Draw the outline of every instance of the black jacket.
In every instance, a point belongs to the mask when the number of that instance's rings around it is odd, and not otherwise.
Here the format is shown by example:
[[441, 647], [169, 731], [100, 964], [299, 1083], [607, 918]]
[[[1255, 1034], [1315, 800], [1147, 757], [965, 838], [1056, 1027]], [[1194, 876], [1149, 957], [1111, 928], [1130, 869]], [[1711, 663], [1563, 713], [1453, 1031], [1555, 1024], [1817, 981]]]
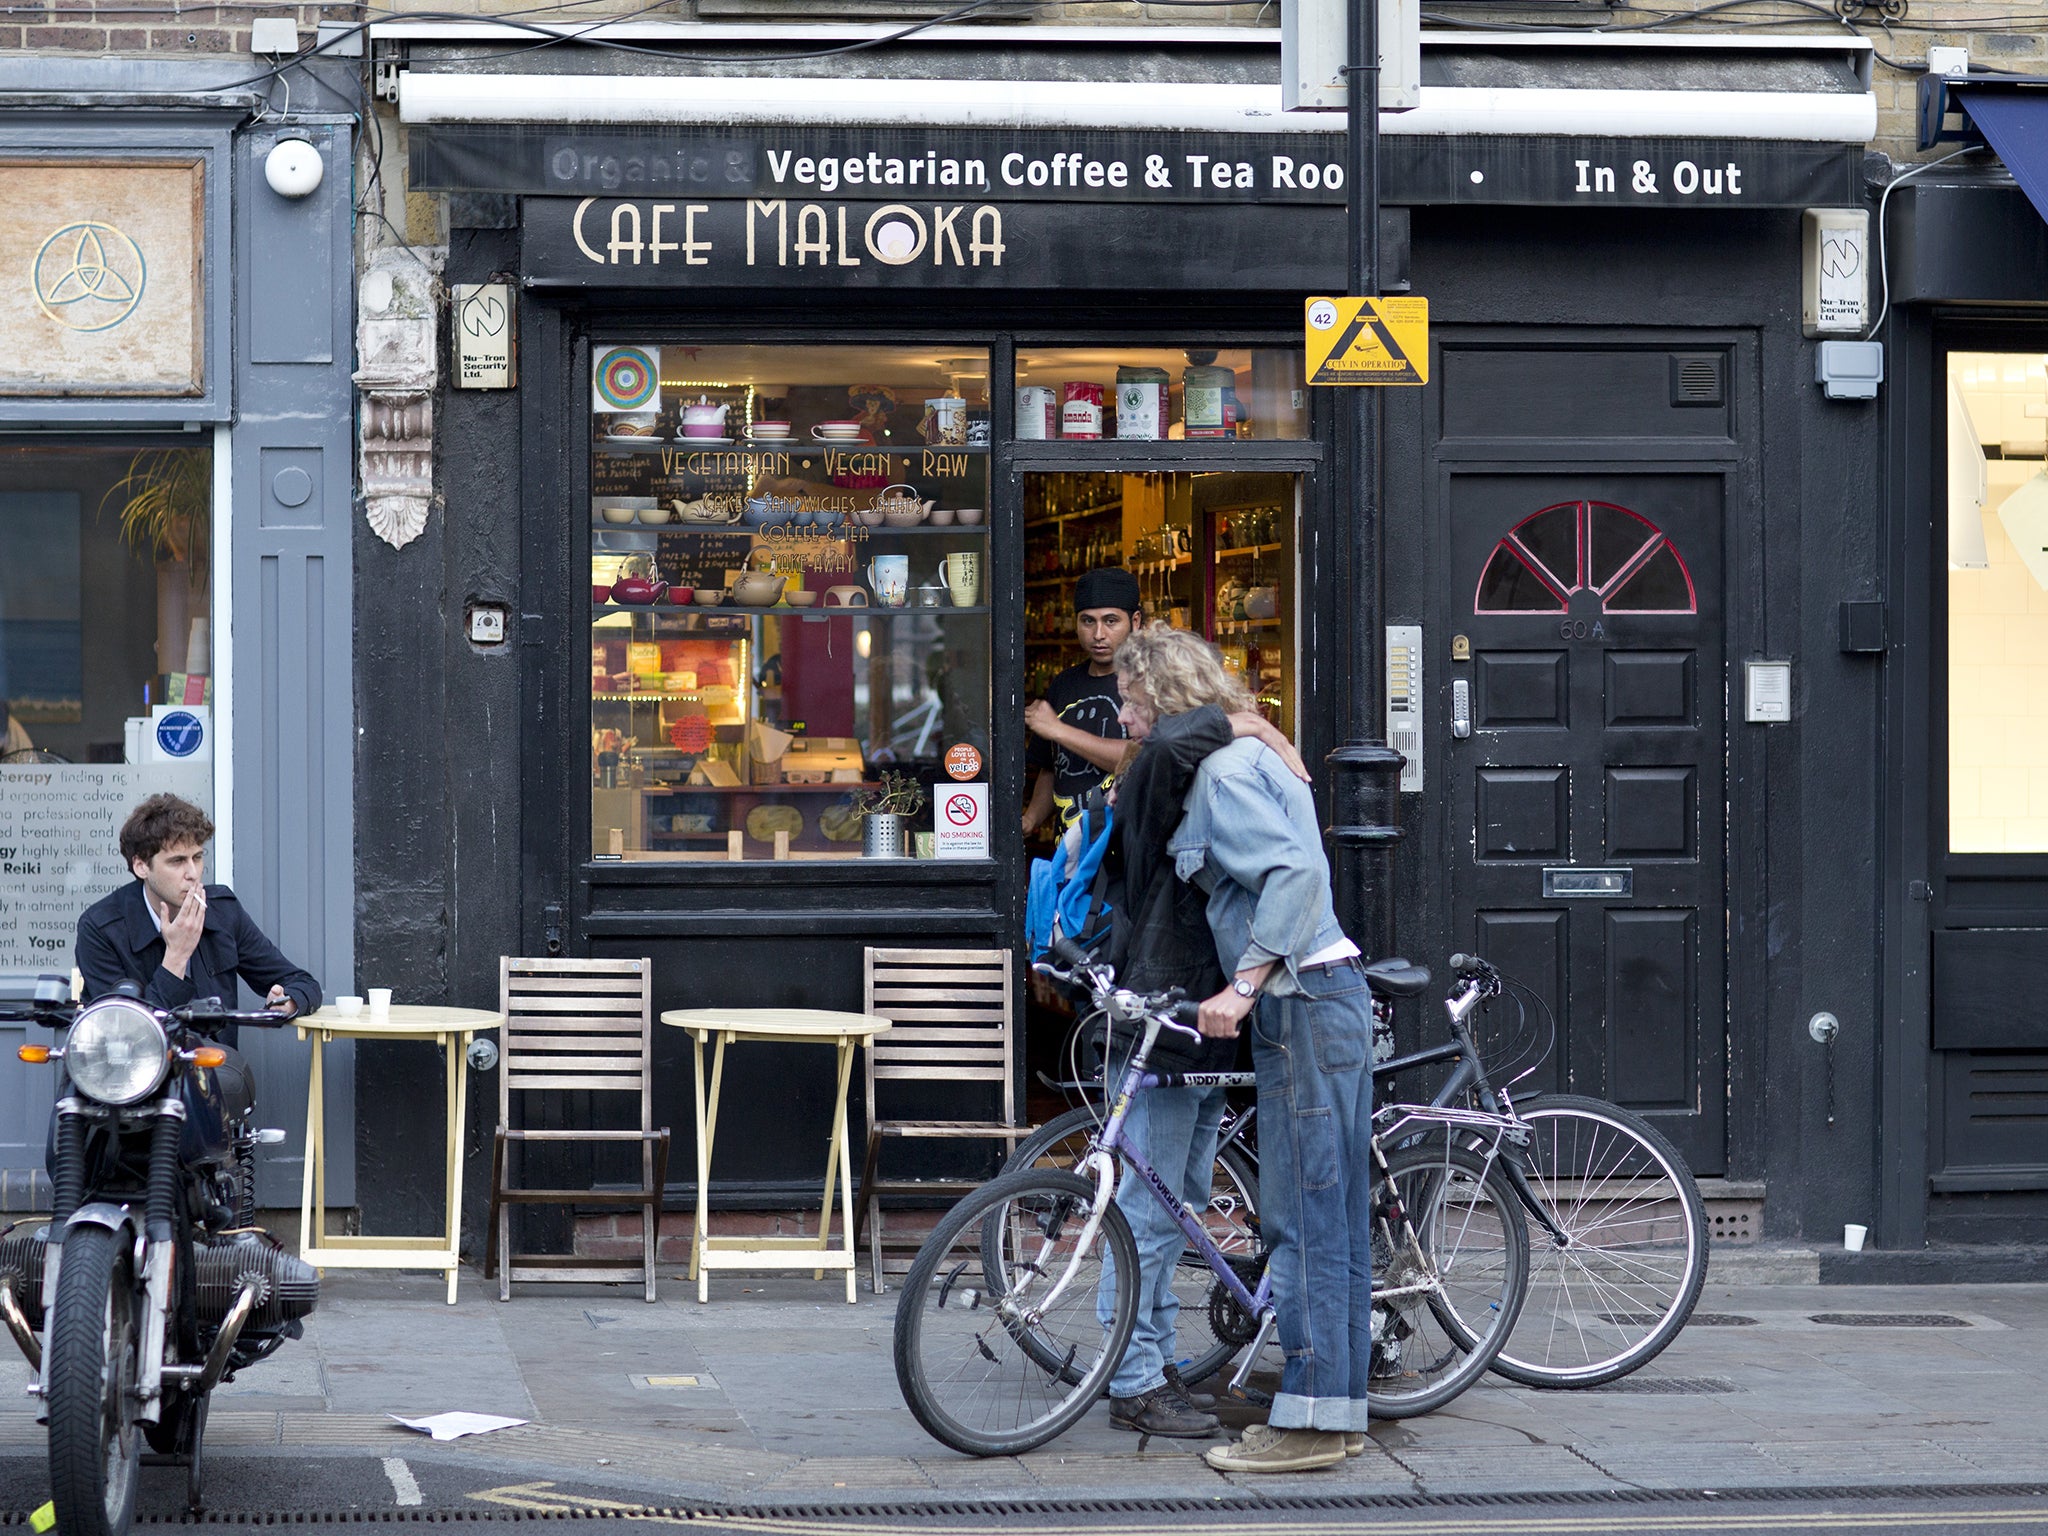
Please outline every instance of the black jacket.
[[[1116, 834], [1109, 857], [1114, 922], [1108, 955], [1124, 984], [1142, 992], [1178, 985], [1194, 1000], [1211, 997], [1226, 985], [1206, 916], [1206, 897], [1198, 888], [1178, 878], [1166, 844], [1182, 819], [1184, 799], [1203, 760], [1232, 741], [1232, 730], [1225, 712], [1214, 705], [1158, 720], [1136, 758], [1116, 782]], [[1153, 1059], [1162, 1069], [1217, 1072], [1236, 1068], [1238, 1040], [1210, 1040], [1199, 1050], [1182, 1037], [1163, 1036]]]
[[[288, 960], [254, 923], [227, 886], [206, 885], [207, 906], [202, 937], [182, 979], [162, 968], [167, 945], [147, 910], [144, 883], [138, 878], [95, 903], [79, 918], [75, 951], [87, 1002], [108, 995], [125, 979], [141, 985], [143, 1002], [158, 1009], [172, 1009], [201, 998], [218, 996], [229, 1009], [236, 1008], [238, 976], [262, 999], [273, 985], [282, 985], [302, 1016], [320, 1007], [323, 992], [314, 977]], [[235, 1043], [232, 1026], [220, 1033], [227, 1044]]]

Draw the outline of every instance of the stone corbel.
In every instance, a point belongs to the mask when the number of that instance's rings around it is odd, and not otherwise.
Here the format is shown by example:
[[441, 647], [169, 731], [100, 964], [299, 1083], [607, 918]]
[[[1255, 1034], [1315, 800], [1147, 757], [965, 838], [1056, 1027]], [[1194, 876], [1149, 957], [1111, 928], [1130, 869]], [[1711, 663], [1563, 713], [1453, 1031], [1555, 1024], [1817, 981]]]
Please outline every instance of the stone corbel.
[[396, 549], [404, 547], [423, 532], [434, 500], [433, 440], [434, 396], [438, 380], [437, 349], [441, 251], [386, 246], [370, 253], [358, 290], [357, 369], [353, 377], [360, 391], [360, 478], [366, 518], [375, 534]]

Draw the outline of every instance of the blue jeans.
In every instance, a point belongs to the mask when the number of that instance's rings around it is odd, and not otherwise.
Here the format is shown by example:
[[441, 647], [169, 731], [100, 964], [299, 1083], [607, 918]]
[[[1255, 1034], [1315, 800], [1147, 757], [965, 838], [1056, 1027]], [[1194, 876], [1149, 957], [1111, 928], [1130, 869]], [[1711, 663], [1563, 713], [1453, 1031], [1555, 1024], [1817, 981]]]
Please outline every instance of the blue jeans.
[[[1146, 1182], [1127, 1164], [1121, 1165], [1115, 1200], [1132, 1228], [1140, 1261], [1136, 1323], [1127, 1350], [1108, 1390], [1113, 1397], [1136, 1398], [1165, 1384], [1164, 1365], [1175, 1359], [1178, 1298], [1173, 1288], [1174, 1271], [1187, 1244], [1183, 1233]], [[1180, 1086], [1146, 1089], [1136, 1094], [1124, 1124], [1124, 1138], [1194, 1212], [1206, 1210], [1211, 1195], [1213, 1162], [1226, 1100], [1224, 1089]], [[1106, 1330], [1113, 1317], [1114, 1265], [1106, 1261], [1098, 1298], [1098, 1317]]]
[[1371, 1009], [1367, 984], [1356, 961], [1301, 973], [1302, 994], [1261, 997], [1252, 1018], [1252, 1051], [1258, 1087], [1261, 1227], [1269, 1249], [1279, 1337], [1285, 1356], [1281, 1382], [1268, 1419], [1273, 1427], [1362, 1432], [1368, 1428], [1366, 1389], [1371, 1358], [1370, 1140], [1371, 1130]]

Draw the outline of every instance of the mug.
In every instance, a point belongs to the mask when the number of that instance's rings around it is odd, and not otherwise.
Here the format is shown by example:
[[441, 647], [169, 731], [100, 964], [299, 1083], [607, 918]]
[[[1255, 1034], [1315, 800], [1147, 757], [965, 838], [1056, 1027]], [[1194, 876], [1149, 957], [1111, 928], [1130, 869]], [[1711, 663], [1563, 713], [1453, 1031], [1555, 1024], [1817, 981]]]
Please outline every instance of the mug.
[[979, 602], [981, 581], [981, 555], [977, 552], [955, 552], [944, 557], [939, 563], [939, 576], [946, 584], [955, 607], [974, 607]]
[[870, 585], [879, 604], [890, 607], [903, 607], [908, 596], [909, 557], [905, 555], [881, 555], [871, 560], [867, 572]]
[[966, 445], [986, 447], [990, 445], [992, 437], [992, 425], [987, 415], [978, 417], [970, 416], [966, 431]]
[[838, 585], [826, 589], [823, 600], [823, 607], [864, 607], [869, 606], [866, 591], [857, 585]]
[[956, 446], [966, 443], [966, 402], [964, 398], [955, 396], [928, 399], [924, 401], [925, 413], [921, 426], [921, 435], [928, 444]]

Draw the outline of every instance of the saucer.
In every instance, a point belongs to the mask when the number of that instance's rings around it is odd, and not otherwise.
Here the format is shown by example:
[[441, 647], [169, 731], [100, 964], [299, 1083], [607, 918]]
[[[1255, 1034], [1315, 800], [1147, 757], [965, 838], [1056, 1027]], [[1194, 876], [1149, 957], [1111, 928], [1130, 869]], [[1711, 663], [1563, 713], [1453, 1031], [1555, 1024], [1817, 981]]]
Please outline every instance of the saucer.
[[712, 437], [693, 436], [678, 436], [674, 442], [679, 445], [730, 445], [736, 440], [731, 437], [727, 436]]
[[666, 446], [665, 439], [653, 436], [619, 436], [606, 434], [600, 440], [609, 444], [653, 446]]

